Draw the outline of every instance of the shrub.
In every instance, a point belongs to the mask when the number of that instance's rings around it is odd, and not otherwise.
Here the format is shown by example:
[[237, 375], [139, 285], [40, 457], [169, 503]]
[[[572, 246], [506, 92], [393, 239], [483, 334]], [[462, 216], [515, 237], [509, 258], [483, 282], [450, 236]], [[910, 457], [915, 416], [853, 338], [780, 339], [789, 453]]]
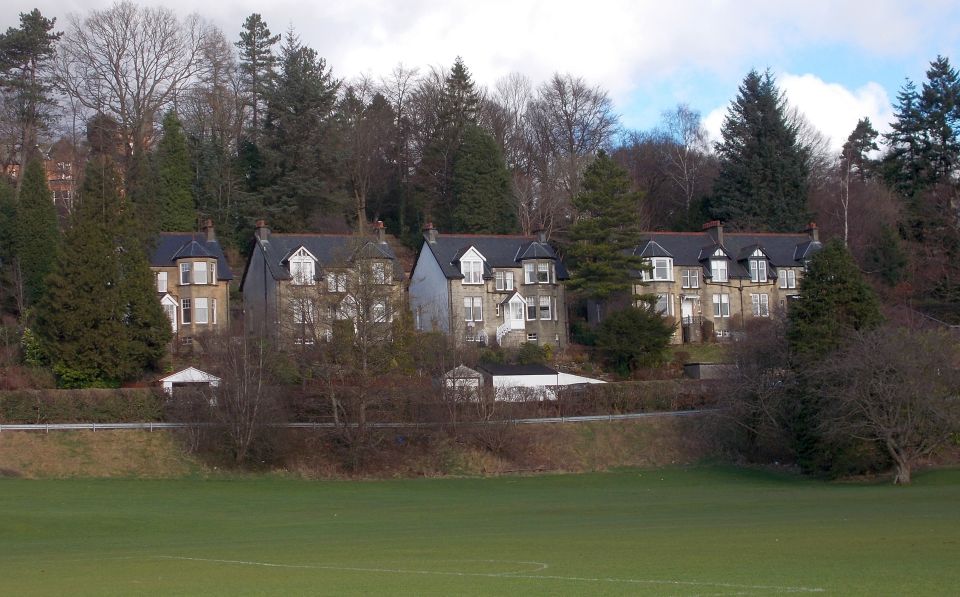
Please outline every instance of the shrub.
[[0, 421], [7, 423], [75, 423], [149, 422], [161, 420], [164, 394], [157, 389], [85, 389], [81, 390], [25, 390], [0, 392]]

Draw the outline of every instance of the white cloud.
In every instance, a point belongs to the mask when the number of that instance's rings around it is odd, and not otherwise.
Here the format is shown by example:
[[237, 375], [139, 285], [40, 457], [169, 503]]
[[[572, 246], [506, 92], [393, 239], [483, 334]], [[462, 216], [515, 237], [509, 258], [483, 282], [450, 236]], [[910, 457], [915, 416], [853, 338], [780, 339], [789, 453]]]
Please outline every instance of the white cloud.
[[[782, 74], [777, 77], [778, 87], [784, 92], [790, 105], [799, 109], [810, 122], [830, 140], [832, 150], [839, 150], [860, 119], [868, 116], [875, 129], [881, 132], [889, 131], [889, 122], [894, 118], [888, 94], [885, 88], [877, 83], [870, 82], [852, 91], [837, 83], [829, 83], [812, 74], [797, 75]], [[729, 106], [725, 105], [710, 111], [704, 119], [704, 125], [714, 141], [720, 140], [720, 131]]]

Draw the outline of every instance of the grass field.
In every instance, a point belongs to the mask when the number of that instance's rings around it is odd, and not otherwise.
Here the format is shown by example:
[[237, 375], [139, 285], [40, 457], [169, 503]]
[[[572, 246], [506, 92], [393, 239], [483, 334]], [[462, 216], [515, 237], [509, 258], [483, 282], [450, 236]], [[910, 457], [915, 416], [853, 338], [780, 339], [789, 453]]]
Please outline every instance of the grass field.
[[912, 488], [857, 484], [828, 484], [769, 473], [713, 467], [698, 467], [579, 475], [358, 482], [315, 482], [278, 478], [222, 480], [0, 480], [0, 593], [7, 595], [265, 594], [514, 595], [766, 595], [790, 593], [848, 595], [955, 595], [960, 583], [960, 470], [919, 474]]

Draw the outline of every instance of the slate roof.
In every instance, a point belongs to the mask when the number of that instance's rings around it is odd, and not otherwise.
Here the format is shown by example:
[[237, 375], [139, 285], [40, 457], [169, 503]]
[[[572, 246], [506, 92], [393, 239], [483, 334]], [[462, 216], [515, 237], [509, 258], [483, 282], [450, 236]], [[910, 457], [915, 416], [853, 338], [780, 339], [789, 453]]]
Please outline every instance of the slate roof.
[[175, 267], [177, 259], [197, 257], [215, 258], [217, 262], [217, 280], [233, 280], [233, 274], [220, 245], [217, 240], [207, 241], [205, 232], [190, 233], [164, 232], [159, 235], [157, 243], [150, 257], [150, 265], [154, 267]]
[[444, 235], [438, 234], [434, 243], [430, 242], [425, 234], [422, 250], [431, 250], [447, 279], [463, 279], [458, 259], [472, 246], [485, 257], [484, 278], [493, 278], [493, 268], [521, 268], [524, 259], [551, 259], [555, 261], [555, 273], [558, 280], [568, 279], [569, 275], [566, 268], [553, 249], [548, 243], [540, 243], [536, 237], [505, 235]]
[[[731, 278], [750, 278], [748, 259], [755, 250], [760, 249], [768, 258], [773, 270], [768, 273], [776, 279], [776, 267], [802, 267], [813, 254], [822, 248], [822, 243], [812, 240], [808, 234], [766, 233], [723, 233], [723, 246], [717, 244], [707, 231], [699, 233], [659, 232], [643, 233], [644, 241], [633, 251], [640, 256], [668, 256], [673, 258], [675, 266], [702, 267], [709, 278], [709, 259], [718, 248], [722, 248], [730, 258], [728, 273]], [[669, 255], [659, 255], [660, 250], [666, 251]]]
[[403, 272], [391, 247], [386, 242], [379, 243], [370, 238], [361, 238], [361, 244], [357, 244], [358, 237], [354, 235], [320, 234], [297, 234], [271, 233], [266, 241], [255, 240], [261, 247], [271, 276], [276, 280], [290, 279], [288, 260], [296, 251], [302, 247], [311, 253], [316, 259], [318, 265], [316, 275], [320, 277], [324, 268], [340, 267], [358, 257], [366, 259], [388, 259], [394, 262], [394, 280], [402, 279]]

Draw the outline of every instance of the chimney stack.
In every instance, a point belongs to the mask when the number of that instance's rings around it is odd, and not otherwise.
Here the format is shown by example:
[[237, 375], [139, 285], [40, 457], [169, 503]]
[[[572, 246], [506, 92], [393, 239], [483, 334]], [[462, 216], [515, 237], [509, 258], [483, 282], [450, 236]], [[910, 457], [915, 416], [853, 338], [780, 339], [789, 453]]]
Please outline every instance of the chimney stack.
[[542, 229], [535, 230], [534, 232], [538, 238], [538, 242], [543, 243], [547, 243], [547, 237], [546, 230], [541, 228]]
[[428, 242], [432, 244], [436, 243], [437, 237], [437, 232], [432, 222], [428, 222], [425, 227], [425, 230]]
[[270, 230], [267, 226], [265, 219], [258, 219], [255, 224], [255, 236], [258, 240], [263, 241], [269, 241]]
[[811, 240], [815, 242], [819, 242], [819, 234], [817, 224], [814, 222], [810, 222], [807, 228], [804, 232], [810, 236]]
[[723, 229], [723, 225], [721, 221], [717, 220], [707, 222], [703, 226], [703, 230], [707, 232], [717, 245], [724, 246]]
[[206, 219], [204, 223], [203, 229], [205, 233], [206, 237], [206, 242], [210, 243], [216, 241], [215, 230], [214, 225], [212, 219]]
[[381, 244], [386, 244], [385, 233], [385, 229], [384, 224], [382, 220], [378, 220], [374, 223], [374, 227], [376, 234], [377, 242]]

